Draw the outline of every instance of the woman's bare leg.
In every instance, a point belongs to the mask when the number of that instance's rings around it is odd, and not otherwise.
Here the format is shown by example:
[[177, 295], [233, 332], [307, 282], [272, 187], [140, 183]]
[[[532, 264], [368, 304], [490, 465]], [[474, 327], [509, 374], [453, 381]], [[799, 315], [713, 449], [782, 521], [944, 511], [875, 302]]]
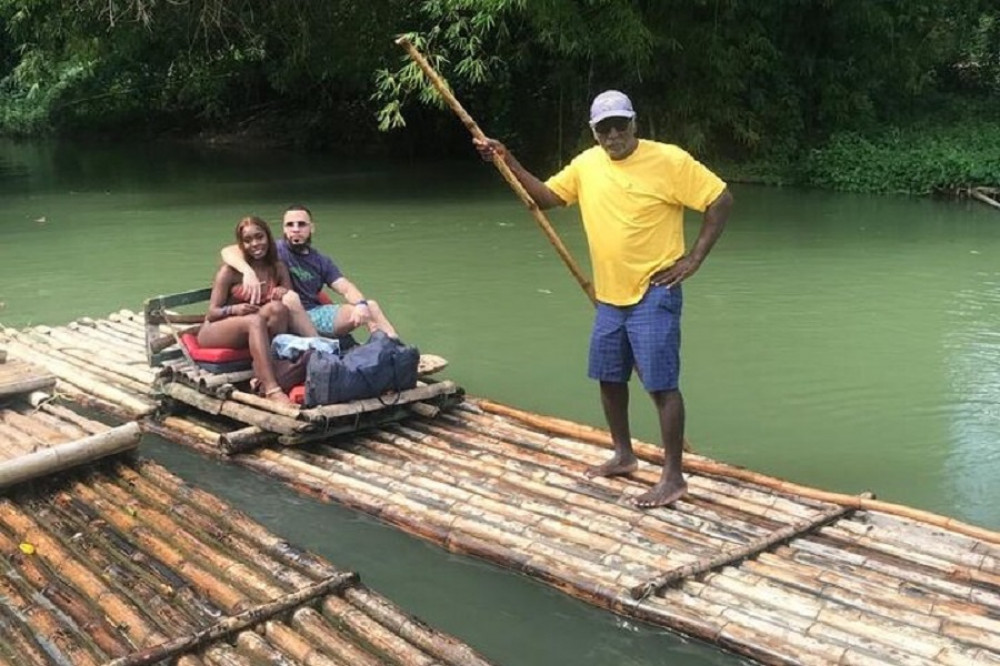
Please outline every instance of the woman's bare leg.
[[270, 301], [261, 307], [259, 313], [264, 319], [266, 323], [268, 332], [270, 339], [279, 334], [286, 333], [289, 329], [289, 320], [290, 314], [288, 309], [281, 302], [275, 301]]
[[281, 389], [277, 382], [272, 359], [270, 353], [270, 338], [266, 321], [259, 313], [240, 316], [230, 317], [202, 325], [198, 335], [198, 344], [206, 347], [249, 348], [253, 364], [254, 374], [260, 381], [266, 397], [279, 402], [291, 402]]
[[282, 298], [281, 303], [288, 309], [289, 323], [289, 330], [297, 335], [305, 337], [318, 337], [319, 334], [308, 313], [305, 309], [298, 294], [290, 289]]

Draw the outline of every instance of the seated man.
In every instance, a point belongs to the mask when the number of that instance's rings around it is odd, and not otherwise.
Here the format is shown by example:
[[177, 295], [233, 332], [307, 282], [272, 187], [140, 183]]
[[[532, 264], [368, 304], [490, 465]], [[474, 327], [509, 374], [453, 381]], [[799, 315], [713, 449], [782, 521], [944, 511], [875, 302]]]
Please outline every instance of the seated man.
[[[313, 226], [310, 211], [303, 205], [292, 205], [284, 213], [282, 226], [284, 237], [276, 242], [279, 258], [288, 266], [293, 287], [299, 298], [284, 301], [290, 312], [293, 332], [306, 337], [313, 334], [295, 325], [297, 312], [304, 308], [316, 329], [321, 335], [332, 337], [345, 335], [362, 326], [366, 326], [371, 333], [380, 330], [393, 338], [399, 337], [376, 301], [365, 299], [361, 291], [343, 275], [331, 259], [311, 246]], [[243, 258], [238, 246], [232, 245], [222, 249], [222, 260], [243, 275], [243, 286], [252, 303], [260, 300], [261, 285], [256, 275]], [[345, 304], [322, 304], [318, 298], [323, 286], [328, 286], [344, 298]]]

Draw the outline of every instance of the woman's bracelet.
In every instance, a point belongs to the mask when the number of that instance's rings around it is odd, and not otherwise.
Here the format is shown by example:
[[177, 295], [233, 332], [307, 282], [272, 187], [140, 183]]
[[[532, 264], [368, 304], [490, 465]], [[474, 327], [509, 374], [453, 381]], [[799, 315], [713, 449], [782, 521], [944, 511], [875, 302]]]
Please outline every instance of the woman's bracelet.
[[222, 309], [223, 318], [227, 318], [231, 315], [232, 309], [230, 305], [225, 305]]

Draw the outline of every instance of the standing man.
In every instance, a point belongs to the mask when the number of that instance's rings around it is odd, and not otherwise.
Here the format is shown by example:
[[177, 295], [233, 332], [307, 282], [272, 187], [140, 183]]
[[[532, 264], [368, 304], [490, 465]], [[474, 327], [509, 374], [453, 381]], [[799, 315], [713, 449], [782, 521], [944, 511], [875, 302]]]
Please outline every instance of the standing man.
[[[366, 326], [370, 332], [381, 330], [393, 339], [399, 337], [376, 301], [366, 299], [358, 287], [344, 276], [331, 258], [312, 247], [313, 223], [309, 209], [302, 205], [292, 205], [284, 212], [282, 225], [284, 237], [276, 242], [279, 259], [287, 265], [296, 297], [284, 302], [289, 309], [294, 328], [305, 329], [295, 331], [304, 336], [319, 334], [330, 337], [345, 335], [362, 326]], [[223, 261], [243, 274], [243, 288], [250, 292], [247, 299], [252, 303], [260, 299], [261, 284], [244, 260], [238, 246], [232, 244], [221, 251]], [[345, 304], [320, 303], [319, 295], [324, 286], [328, 286], [344, 298]], [[295, 327], [294, 323], [298, 317], [303, 316], [302, 309], [307, 314], [306, 325]], [[315, 330], [309, 331], [308, 320], [312, 321]]]
[[[650, 490], [631, 500], [637, 507], [646, 508], [668, 505], [683, 497], [688, 489], [682, 473], [685, 407], [678, 387], [682, 282], [697, 271], [724, 229], [733, 201], [725, 182], [679, 147], [636, 138], [636, 116], [630, 99], [620, 91], [610, 90], [597, 95], [590, 108], [590, 126], [597, 145], [579, 154], [569, 165], [544, 182], [525, 169], [501, 143], [492, 139], [474, 141], [484, 160], [499, 155], [542, 210], [578, 202], [590, 250], [598, 303], [590, 343], [588, 375], [599, 381], [602, 406], [616, 448], [611, 460], [587, 470], [587, 476], [627, 475], [637, 468], [637, 459], [632, 449], [628, 413], [630, 376], [634, 364], [657, 409], [665, 457], [660, 479]], [[691, 252], [685, 253], [683, 219], [685, 207], [704, 213], [700, 231]]]

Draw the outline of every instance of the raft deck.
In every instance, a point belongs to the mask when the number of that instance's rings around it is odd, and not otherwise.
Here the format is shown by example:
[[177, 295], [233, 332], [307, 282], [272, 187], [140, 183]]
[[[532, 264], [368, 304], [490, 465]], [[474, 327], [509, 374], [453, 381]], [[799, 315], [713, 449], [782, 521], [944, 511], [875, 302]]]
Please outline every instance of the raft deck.
[[[360, 583], [358, 576], [288, 544], [213, 495], [188, 485], [159, 465], [122, 452], [134, 449], [141, 433], [135, 422], [113, 429], [76, 412], [39, 393], [56, 379], [23, 363], [0, 365], [0, 520], [0, 665], [23, 666], [57, 664], [123, 666], [169, 663], [181, 666], [275, 664], [310, 666], [444, 664], [485, 666], [488, 662], [464, 644], [429, 627]], [[83, 448], [93, 457], [65, 472], [66, 458], [46, 454]], [[22, 463], [45, 456], [50, 466]], [[114, 449], [94, 443], [116, 441]], [[19, 388], [6, 379], [18, 376]]]
[[[471, 554], [530, 575], [572, 595], [625, 616], [667, 627], [769, 664], [1000, 664], [1000, 534], [939, 516], [859, 496], [847, 496], [804, 487], [688, 454], [684, 461], [691, 493], [672, 507], [641, 511], [621, 501], [622, 496], [640, 493], [656, 481], [663, 453], [658, 447], [636, 441], [641, 469], [626, 478], [586, 479], [581, 472], [606, 457], [610, 441], [603, 431], [515, 410], [484, 400], [468, 400], [432, 419], [416, 418], [298, 448], [266, 447], [232, 456], [232, 460], [278, 479], [303, 492], [358, 509], [456, 552]], [[219, 455], [218, 440], [231, 423], [200, 413], [142, 422], [144, 427], [206, 453]], [[8, 336], [44, 358], [52, 334], [35, 329]], [[85, 327], [131, 326], [129, 312]]]
[[144, 342], [148, 366], [159, 369], [155, 381], [157, 390], [171, 399], [210, 414], [220, 414], [244, 424], [244, 428], [220, 437], [220, 444], [228, 454], [257, 445], [268, 439], [266, 433], [272, 433], [277, 441], [284, 445], [296, 445], [401, 419], [411, 413], [432, 415], [461, 401], [463, 392], [452, 380], [432, 381], [429, 376], [444, 369], [448, 363], [438, 355], [421, 354], [418, 367], [419, 382], [416, 387], [369, 399], [307, 408], [296, 405], [284, 405], [261, 398], [244, 388], [254, 374], [251, 369], [220, 373], [209, 372], [198, 366], [180, 341], [181, 326], [202, 323], [205, 313], [185, 314], [176, 309], [208, 301], [212, 289], [202, 289], [182, 293], [155, 297], [145, 302], [143, 318], [145, 333]]

